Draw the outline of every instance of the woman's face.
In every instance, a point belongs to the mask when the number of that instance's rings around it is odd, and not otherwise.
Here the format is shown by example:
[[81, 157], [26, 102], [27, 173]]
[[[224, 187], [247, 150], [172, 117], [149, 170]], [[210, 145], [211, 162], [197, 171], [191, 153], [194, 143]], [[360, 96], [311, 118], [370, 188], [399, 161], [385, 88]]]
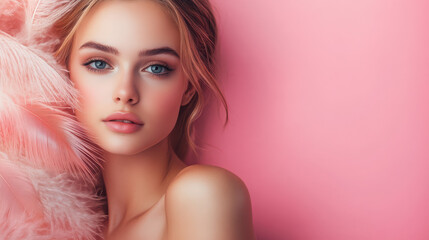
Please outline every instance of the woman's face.
[[[190, 100], [191, 94], [187, 91], [188, 82], [182, 69], [179, 55], [179, 32], [174, 21], [162, 6], [153, 1], [147, 0], [137, 1], [102, 1], [91, 10], [81, 23], [75, 34], [68, 64], [71, 79], [80, 93], [80, 102], [81, 108], [76, 114], [77, 118], [88, 130], [94, 141], [107, 152], [127, 155], [136, 154], [149, 148], [165, 139], [174, 128], [181, 105], [185, 105]], [[133, 113], [142, 124], [120, 122], [119, 120], [129, 118], [123, 116], [107, 119], [111, 114], [118, 113]]]

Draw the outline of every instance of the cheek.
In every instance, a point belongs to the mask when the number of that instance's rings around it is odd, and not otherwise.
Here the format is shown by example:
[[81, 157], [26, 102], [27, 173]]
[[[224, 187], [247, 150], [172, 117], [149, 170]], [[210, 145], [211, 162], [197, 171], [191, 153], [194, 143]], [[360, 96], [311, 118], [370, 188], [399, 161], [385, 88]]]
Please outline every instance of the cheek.
[[77, 117], [82, 119], [82, 121], [87, 123], [91, 121], [89, 120], [94, 120], [94, 116], [92, 116], [97, 114], [97, 109], [101, 106], [98, 103], [99, 96], [98, 95], [94, 93], [90, 94], [88, 90], [88, 92], [83, 91], [79, 91], [81, 94], [81, 98], [79, 99], [80, 107], [81, 107], [80, 112], [77, 116]]
[[[107, 97], [103, 93], [107, 91], [107, 89], [103, 89], [102, 86], [98, 85], [94, 86], [88, 85], [82, 85], [77, 88], [80, 94], [80, 97], [79, 102], [81, 103], [82, 107], [89, 108], [87, 107], [99, 106], [103, 99], [106, 104]], [[91, 109], [94, 110], [96, 109]]]
[[98, 109], [102, 107], [101, 103], [103, 98], [106, 98], [101, 94], [106, 93], [107, 89], [102, 89], [102, 85], [101, 87], [100, 84], [94, 84], [96, 83], [91, 84], [91, 81], [84, 81], [88, 78], [82, 73], [77, 71], [71, 72], [70, 77], [79, 93], [79, 100], [80, 110], [76, 112], [76, 117], [85, 125], [89, 124], [93, 121], [98, 120], [94, 118], [97, 114]]
[[172, 89], [168, 91], [151, 92], [150, 101], [148, 97], [147, 103], [148, 108], [153, 115], [153, 116], [157, 118], [157, 121], [167, 127], [170, 128], [174, 127], [180, 109], [182, 96], [180, 87], [176, 89]]
[[79, 86], [78, 91], [79, 89], [80, 97], [79, 102], [80, 106], [80, 110], [76, 112], [76, 116], [77, 120], [81, 123], [83, 127], [85, 127], [87, 132], [92, 140], [97, 143], [100, 143], [99, 139], [101, 135], [100, 134], [100, 123], [104, 115], [102, 114], [103, 108], [103, 104], [101, 104], [102, 100], [104, 97], [101, 95], [104, 91], [99, 88], [96, 90], [90, 87], [83, 85], [85, 86]]
[[78, 88], [80, 96], [79, 101], [80, 108], [77, 112], [76, 110], [76, 115], [77, 119], [87, 127], [89, 127], [92, 119], [91, 113], [95, 112], [90, 110], [95, 108], [92, 107], [92, 106], [96, 97], [95, 95], [88, 94], [85, 89], [79, 88]]

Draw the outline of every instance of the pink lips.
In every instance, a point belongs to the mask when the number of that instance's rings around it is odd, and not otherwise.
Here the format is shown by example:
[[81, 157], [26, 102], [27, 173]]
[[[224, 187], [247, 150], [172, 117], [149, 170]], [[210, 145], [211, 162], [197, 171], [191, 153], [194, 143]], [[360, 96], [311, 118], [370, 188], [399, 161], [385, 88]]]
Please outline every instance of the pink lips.
[[[102, 120], [110, 130], [120, 133], [132, 133], [137, 131], [144, 125], [141, 121], [135, 114], [131, 113], [126, 113], [118, 112], [108, 116], [108, 117]], [[124, 121], [130, 121], [128, 122], [122, 122]]]

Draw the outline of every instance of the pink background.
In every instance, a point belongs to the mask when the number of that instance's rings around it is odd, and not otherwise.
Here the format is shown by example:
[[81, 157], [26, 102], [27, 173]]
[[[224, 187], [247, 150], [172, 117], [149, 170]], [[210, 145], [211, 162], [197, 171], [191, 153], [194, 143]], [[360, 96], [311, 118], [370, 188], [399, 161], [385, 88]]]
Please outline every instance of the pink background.
[[198, 162], [225, 167], [239, 176], [248, 186], [252, 199], [255, 228], [259, 240], [291, 239], [296, 240], [385, 240], [429, 240], [429, 234], [429, 19], [429, 2], [425, 0], [263, 0], [211, 0], [215, 8], [220, 32], [218, 67], [220, 81], [230, 107], [230, 123], [222, 129], [223, 113], [218, 106], [212, 105], [198, 124], [199, 140], [207, 150], [202, 151]]

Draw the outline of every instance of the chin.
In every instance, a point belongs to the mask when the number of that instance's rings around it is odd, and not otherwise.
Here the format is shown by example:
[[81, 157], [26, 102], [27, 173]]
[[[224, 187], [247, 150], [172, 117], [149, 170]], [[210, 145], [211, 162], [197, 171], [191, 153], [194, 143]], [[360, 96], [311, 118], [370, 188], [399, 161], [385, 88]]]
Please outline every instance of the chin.
[[129, 156], [135, 155], [141, 152], [145, 151], [154, 146], [159, 144], [163, 140], [148, 142], [141, 138], [137, 139], [130, 138], [128, 139], [120, 138], [116, 138], [111, 136], [109, 137], [102, 138], [104, 141], [99, 142], [99, 146], [106, 152], [111, 154]]
[[105, 152], [109, 154], [115, 155], [132, 156], [137, 154], [140, 152], [144, 151], [146, 149], [137, 148], [133, 148], [129, 146], [127, 146], [127, 148], [115, 146], [105, 146], [107, 147], [102, 147]]
[[128, 140], [128, 141], [117, 139], [108, 138], [104, 140], [106, 141], [102, 141], [98, 144], [104, 151], [111, 154], [120, 155], [134, 155], [145, 150], [146, 149], [142, 143], [143, 142], [137, 141], [132, 141]]

